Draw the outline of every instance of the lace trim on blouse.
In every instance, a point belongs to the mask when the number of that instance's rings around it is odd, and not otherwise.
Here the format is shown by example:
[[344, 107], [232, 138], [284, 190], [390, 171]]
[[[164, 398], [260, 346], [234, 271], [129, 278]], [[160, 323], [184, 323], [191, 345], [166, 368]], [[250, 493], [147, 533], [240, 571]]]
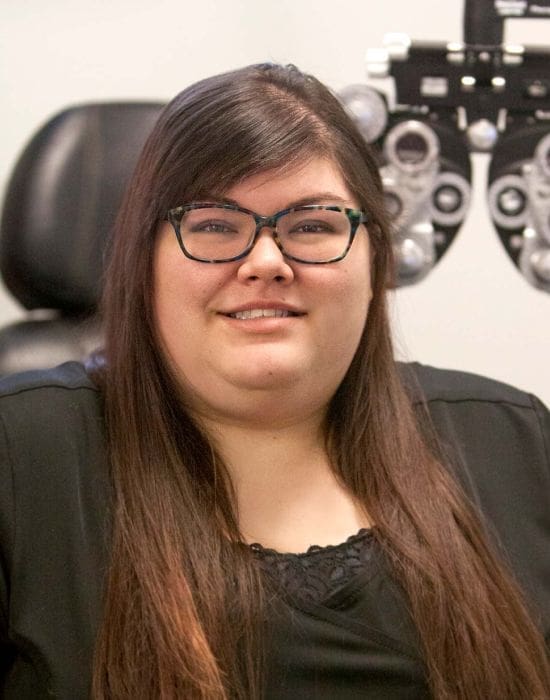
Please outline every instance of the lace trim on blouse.
[[298, 602], [320, 603], [347, 583], [358, 574], [367, 570], [372, 554], [372, 530], [362, 529], [356, 534], [351, 536], [342, 544], [325, 546], [312, 545], [303, 553], [283, 553], [264, 547], [258, 543], [251, 544], [250, 548], [259, 561], [262, 568], [279, 590], [292, 599]]

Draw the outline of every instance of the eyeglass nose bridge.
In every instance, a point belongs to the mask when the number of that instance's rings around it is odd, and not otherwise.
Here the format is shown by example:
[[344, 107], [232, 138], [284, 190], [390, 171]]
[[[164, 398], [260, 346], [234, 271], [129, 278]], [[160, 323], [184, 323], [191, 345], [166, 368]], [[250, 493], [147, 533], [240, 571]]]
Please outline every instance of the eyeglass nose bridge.
[[252, 251], [258, 240], [263, 229], [267, 228], [271, 230], [271, 236], [277, 247], [283, 256], [287, 258], [287, 254], [279, 237], [277, 231], [277, 221], [284, 212], [271, 216], [262, 216], [257, 214], [253, 214], [256, 226], [251, 240], [244, 254], [247, 255]]

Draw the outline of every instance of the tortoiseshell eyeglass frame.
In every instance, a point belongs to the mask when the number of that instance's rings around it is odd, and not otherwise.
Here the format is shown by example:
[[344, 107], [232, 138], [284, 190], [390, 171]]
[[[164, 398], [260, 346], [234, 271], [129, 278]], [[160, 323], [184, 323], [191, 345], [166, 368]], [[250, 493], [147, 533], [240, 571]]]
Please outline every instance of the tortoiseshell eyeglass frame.
[[[277, 246], [285, 258], [304, 264], [319, 265], [337, 262], [345, 258], [350, 249], [360, 224], [369, 222], [369, 216], [362, 210], [329, 205], [305, 205], [284, 209], [270, 216], [262, 216], [250, 210], [232, 204], [211, 202], [191, 202], [172, 209], [167, 213], [167, 219], [173, 227], [181, 250], [187, 258], [200, 262], [214, 264], [237, 261], [247, 256], [254, 246], [262, 229], [266, 227], [272, 229], [273, 238]], [[216, 208], [240, 212], [251, 216], [255, 222], [255, 230], [243, 251], [236, 255], [229, 258], [213, 259], [197, 257], [189, 252], [185, 247], [180, 228], [182, 217], [190, 210]], [[322, 210], [340, 212], [345, 214], [350, 224], [350, 229], [347, 244], [341, 254], [325, 260], [306, 260], [289, 254], [285, 249], [277, 234], [277, 223], [280, 218], [290, 213], [300, 211], [315, 211]]]

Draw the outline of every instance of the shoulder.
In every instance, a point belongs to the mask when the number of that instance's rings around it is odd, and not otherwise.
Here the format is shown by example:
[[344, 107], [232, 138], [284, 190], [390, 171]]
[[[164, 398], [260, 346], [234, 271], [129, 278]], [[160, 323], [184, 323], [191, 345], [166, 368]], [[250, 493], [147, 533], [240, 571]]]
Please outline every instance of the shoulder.
[[438, 369], [416, 363], [400, 365], [402, 376], [412, 401], [420, 416], [427, 409], [438, 436], [443, 445], [450, 445], [463, 456], [470, 456], [469, 463], [471, 471], [483, 470], [494, 474], [497, 469], [501, 474], [508, 468], [516, 475], [520, 469], [530, 471], [536, 467], [546, 473], [550, 473], [550, 413], [545, 405], [535, 396], [502, 382], [467, 372]]
[[83, 365], [75, 362], [69, 362], [52, 369], [26, 372], [9, 376], [0, 380], [0, 419], [12, 441], [19, 433], [23, 434], [38, 430], [45, 436], [49, 428], [64, 431], [73, 429], [83, 422], [92, 418], [98, 419], [102, 413], [102, 404], [100, 392], [88, 376]]
[[98, 393], [98, 389], [91, 381], [83, 365], [77, 362], [68, 362], [51, 369], [29, 371], [0, 378], [0, 400], [5, 398], [21, 396], [29, 399], [38, 398], [44, 392], [52, 391], [62, 396], [66, 392], [80, 391]]
[[104, 449], [104, 425], [102, 399], [99, 390], [92, 382], [81, 363], [71, 362], [49, 370], [32, 371], [6, 377], [0, 381], [0, 460], [5, 470], [9, 464], [22, 480], [32, 475], [33, 481], [40, 475], [44, 476], [69, 467], [73, 468], [82, 461], [85, 455], [91, 458]]
[[525, 458], [536, 450], [538, 463], [550, 472], [550, 413], [547, 407], [535, 396], [503, 382], [467, 372], [439, 369], [417, 363], [399, 365], [402, 375], [413, 404], [420, 411], [426, 406], [440, 439], [460, 445], [462, 451], [476, 451], [490, 455], [503, 467], [520, 452]]
[[0, 382], [0, 458], [4, 466], [9, 463], [20, 473], [29, 469], [36, 471], [37, 464], [61, 465], [62, 461], [68, 461], [77, 454], [92, 454], [103, 448], [103, 408], [100, 392], [88, 376], [83, 365], [71, 362], [52, 369], [27, 372], [3, 378]]
[[87, 375], [84, 367], [78, 363], [71, 362], [50, 370], [27, 372], [7, 377], [0, 381], [0, 479], [3, 491], [0, 495], [0, 518], [17, 503], [20, 512], [51, 508], [54, 503], [59, 504], [64, 493], [68, 498], [93, 486], [97, 480], [103, 481], [105, 472], [105, 446], [103, 408], [100, 393]]
[[46, 537], [47, 532], [53, 532], [52, 523], [56, 523], [58, 534], [72, 524], [81, 531], [83, 513], [93, 513], [98, 510], [97, 501], [105, 501], [108, 483], [102, 402], [100, 392], [91, 381], [82, 365], [72, 362], [50, 370], [26, 372], [0, 380], [0, 543], [9, 543], [8, 550], [16, 546], [16, 540], [29, 546]]
[[[550, 594], [550, 561], [547, 556], [540, 558], [542, 551], [547, 552], [550, 544], [550, 412], [535, 396], [498, 381], [465, 372], [437, 369], [413, 363], [399, 366], [421, 419], [426, 407], [445, 461], [452, 469], [460, 482], [494, 529], [517, 565], [516, 570], [528, 572], [540, 567], [540, 580], [544, 580], [546, 600]], [[532, 562], [538, 558], [536, 566]]]
[[512, 522], [528, 510], [532, 515], [542, 517], [546, 524], [548, 541], [550, 541], [550, 412], [537, 397], [501, 382], [473, 374], [449, 370], [441, 370], [413, 363], [401, 366], [403, 377], [421, 421], [426, 417], [426, 409], [444, 458], [453, 468], [467, 490], [479, 497], [487, 510], [498, 510], [501, 516]]
[[527, 393], [506, 383], [483, 376], [468, 372], [437, 368], [415, 362], [411, 363], [398, 363], [404, 381], [410, 392], [414, 403], [427, 402], [445, 402], [450, 403], [473, 402], [502, 403], [532, 408], [532, 397]]

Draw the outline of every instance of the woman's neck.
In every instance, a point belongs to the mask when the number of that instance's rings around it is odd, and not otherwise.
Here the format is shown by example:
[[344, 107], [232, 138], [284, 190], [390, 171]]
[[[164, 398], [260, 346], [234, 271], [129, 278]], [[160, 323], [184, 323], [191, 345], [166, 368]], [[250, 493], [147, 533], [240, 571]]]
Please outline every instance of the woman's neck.
[[247, 542], [257, 542], [280, 551], [304, 551], [312, 544], [322, 545], [339, 543], [362, 527], [370, 526], [368, 519], [348, 490], [338, 482], [326, 453], [323, 431], [323, 415], [316, 414], [276, 429], [217, 421], [213, 423], [203, 422], [224, 460], [233, 484], [237, 500], [237, 513], [242, 536]]

